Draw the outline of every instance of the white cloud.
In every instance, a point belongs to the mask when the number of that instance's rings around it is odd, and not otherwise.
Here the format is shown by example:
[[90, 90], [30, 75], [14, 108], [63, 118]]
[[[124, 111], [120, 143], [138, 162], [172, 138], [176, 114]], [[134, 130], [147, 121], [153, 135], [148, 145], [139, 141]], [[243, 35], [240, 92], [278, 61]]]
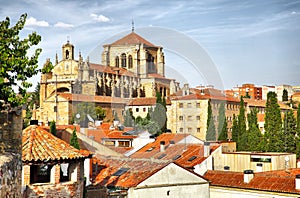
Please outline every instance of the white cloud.
[[108, 22], [111, 20], [109, 18], [101, 14], [101, 15], [92, 14], [90, 15], [93, 19], [94, 20], [100, 22]]
[[33, 17], [31, 17], [26, 20], [26, 24], [24, 25], [29, 26], [35, 26], [44, 27], [48, 27], [49, 25], [49, 23], [43, 20], [41, 21], [39, 21]]
[[57, 22], [54, 26], [54, 27], [65, 28], [72, 28], [75, 26], [73, 24], [69, 24], [62, 22]]

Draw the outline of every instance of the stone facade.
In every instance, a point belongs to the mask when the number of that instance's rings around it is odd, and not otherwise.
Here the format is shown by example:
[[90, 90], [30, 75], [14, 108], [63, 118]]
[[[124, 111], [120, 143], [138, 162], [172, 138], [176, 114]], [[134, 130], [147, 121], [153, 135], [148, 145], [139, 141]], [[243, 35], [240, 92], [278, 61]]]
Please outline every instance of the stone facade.
[[[162, 96], [167, 96], [179, 89], [179, 84], [173, 79], [165, 78], [164, 55], [162, 51], [162, 47], [155, 46], [138, 35], [133, 32], [116, 42], [105, 46], [102, 55], [102, 65], [98, 64], [90, 63], [88, 56], [85, 62], [79, 52], [79, 60], [74, 60], [74, 47], [69, 41], [62, 46], [62, 60], [58, 61], [57, 55], [54, 66], [51, 72], [42, 74], [40, 85], [40, 107], [37, 111], [36, 119], [38, 119], [40, 123], [45, 124], [54, 120], [59, 125], [66, 124], [70, 124], [72, 116], [76, 113], [73, 104], [67, 106], [63, 104], [65, 101], [58, 98], [59, 94], [65, 93], [94, 96], [104, 96], [114, 98], [120, 98], [129, 99], [143, 97], [155, 97], [157, 91], [161, 92]], [[97, 105], [108, 109], [107, 120], [113, 120], [113, 112], [109, 113], [109, 111], [118, 111], [120, 118], [127, 102], [115, 104], [111, 99], [112, 104], [108, 106], [102, 105], [100, 100]], [[111, 107], [116, 105], [116, 110]], [[45, 65], [51, 61], [48, 59]], [[87, 101], [91, 103], [96, 101]]]
[[22, 128], [22, 122], [21, 107], [16, 109], [7, 111], [1, 111], [0, 116], [0, 197], [21, 197], [21, 169], [22, 165], [21, 158], [21, 150]]

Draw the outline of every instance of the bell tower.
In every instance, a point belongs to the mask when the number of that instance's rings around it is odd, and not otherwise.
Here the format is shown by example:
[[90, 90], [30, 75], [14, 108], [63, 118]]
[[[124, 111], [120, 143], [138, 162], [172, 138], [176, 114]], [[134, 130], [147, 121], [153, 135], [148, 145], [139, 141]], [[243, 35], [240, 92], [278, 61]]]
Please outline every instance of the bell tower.
[[65, 60], [74, 60], [74, 47], [69, 41], [68, 39], [67, 42], [67, 43], [62, 46], [62, 59]]

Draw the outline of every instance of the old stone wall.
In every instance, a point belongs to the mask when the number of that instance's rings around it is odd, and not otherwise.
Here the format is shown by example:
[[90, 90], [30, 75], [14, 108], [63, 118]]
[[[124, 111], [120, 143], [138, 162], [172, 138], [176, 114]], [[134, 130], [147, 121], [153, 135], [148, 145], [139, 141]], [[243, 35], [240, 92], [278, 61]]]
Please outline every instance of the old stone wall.
[[1, 111], [0, 114], [0, 197], [21, 197], [21, 173], [22, 169], [21, 152], [22, 130], [22, 108], [12, 110], [8, 111]]

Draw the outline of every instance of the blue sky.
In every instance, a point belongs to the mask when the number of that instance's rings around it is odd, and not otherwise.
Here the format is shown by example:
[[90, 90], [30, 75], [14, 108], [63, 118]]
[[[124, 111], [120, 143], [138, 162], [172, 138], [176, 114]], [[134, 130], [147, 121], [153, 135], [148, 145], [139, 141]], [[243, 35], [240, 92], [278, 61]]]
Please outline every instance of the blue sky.
[[[0, 0], [0, 21], [9, 16], [13, 25], [23, 12], [28, 14], [27, 23], [23, 35], [35, 31], [42, 36], [42, 41], [39, 46], [43, 49], [39, 64], [41, 68], [47, 57], [54, 61], [56, 52], [61, 57], [61, 47], [66, 41], [68, 36], [75, 47], [75, 58], [80, 50], [84, 58], [96, 49], [101, 50], [101, 45], [109, 40], [115, 34], [117, 38], [130, 32], [132, 17], [134, 20], [136, 32], [150, 41], [155, 40], [148, 30], [154, 27], [175, 31], [184, 35], [198, 44], [212, 60], [225, 90], [244, 83], [253, 83], [257, 85], [278, 85], [283, 84], [300, 85], [300, 1], [275, 0], [271, 1], [251, 0], [247, 1], [227, 0], [181, 1], [135, 1], [131, 0], [119, 1], [110, 1], [94, 0], [88, 1], [30, 0], [12, 0], [8, 1]], [[189, 59], [183, 54], [178, 54], [171, 49], [165, 48], [167, 71], [166, 77], [171, 77], [175, 73], [179, 74], [181, 83], [187, 82], [194, 86], [211, 83], [210, 81], [205, 79], [205, 72], [194, 72], [187, 67], [194, 61]], [[38, 81], [40, 77], [34, 77], [33, 82]], [[178, 44], [185, 45], [174, 39]], [[153, 43], [166, 47], [160, 43]]]

